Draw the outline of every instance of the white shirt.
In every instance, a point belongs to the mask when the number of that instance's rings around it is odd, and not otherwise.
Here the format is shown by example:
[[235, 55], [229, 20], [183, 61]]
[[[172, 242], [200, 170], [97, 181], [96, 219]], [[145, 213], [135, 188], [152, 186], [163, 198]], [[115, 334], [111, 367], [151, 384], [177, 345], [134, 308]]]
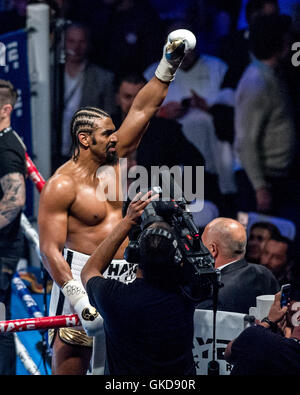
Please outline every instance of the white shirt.
[[[191, 97], [191, 90], [194, 90], [197, 94], [205, 99], [208, 103], [210, 105], [214, 104], [219, 94], [221, 85], [228, 67], [226, 63], [220, 59], [216, 57], [204, 54], [200, 56], [192, 68], [187, 71], [184, 71], [179, 68], [176, 73], [174, 81], [169, 86], [168, 92], [163, 104], [166, 104], [171, 101], [181, 102], [182, 99]], [[144, 73], [145, 78], [148, 80], [152, 78], [158, 65], [158, 61], [150, 66]]]
[[222, 270], [223, 269], [227, 266], [233, 263], [238, 261], [240, 259], [233, 261], [223, 265], [217, 268], [218, 270]]

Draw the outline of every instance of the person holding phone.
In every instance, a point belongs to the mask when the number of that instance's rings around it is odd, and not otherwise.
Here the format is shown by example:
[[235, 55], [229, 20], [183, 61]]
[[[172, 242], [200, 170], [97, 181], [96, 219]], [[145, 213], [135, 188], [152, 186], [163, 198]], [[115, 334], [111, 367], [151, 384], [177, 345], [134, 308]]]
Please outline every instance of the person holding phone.
[[257, 321], [256, 325], [246, 328], [238, 337], [228, 344], [225, 353], [225, 358], [228, 363], [233, 364], [231, 375], [269, 375], [273, 376], [286, 375], [300, 375], [300, 282], [299, 277], [295, 276], [296, 280], [290, 287], [290, 301], [285, 306], [281, 306], [282, 298], [282, 291], [278, 292], [276, 295], [267, 317], [261, 321]]

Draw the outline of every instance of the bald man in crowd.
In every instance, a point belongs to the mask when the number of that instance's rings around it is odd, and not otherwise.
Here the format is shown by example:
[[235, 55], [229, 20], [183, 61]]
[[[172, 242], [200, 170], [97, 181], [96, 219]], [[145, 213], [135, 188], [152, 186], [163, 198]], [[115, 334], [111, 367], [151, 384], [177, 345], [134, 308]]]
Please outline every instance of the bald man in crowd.
[[[205, 228], [202, 235], [202, 242], [209, 250], [215, 261], [215, 267], [221, 271], [221, 280], [223, 287], [219, 290], [218, 305], [218, 310], [249, 314], [249, 308], [256, 305], [256, 299], [257, 295], [272, 294], [279, 292], [279, 285], [273, 274], [264, 267], [259, 265], [248, 264], [244, 258], [246, 250], [247, 240], [246, 229], [238, 222], [230, 218], [225, 218], [219, 217], [210, 222]], [[211, 298], [200, 303], [196, 308], [203, 309], [212, 309], [213, 306]]]

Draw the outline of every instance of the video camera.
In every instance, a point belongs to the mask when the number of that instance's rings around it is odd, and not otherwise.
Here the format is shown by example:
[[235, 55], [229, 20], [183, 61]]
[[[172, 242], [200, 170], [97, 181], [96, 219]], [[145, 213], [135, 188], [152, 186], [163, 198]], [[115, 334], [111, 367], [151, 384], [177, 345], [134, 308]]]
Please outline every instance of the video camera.
[[[177, 243], [177, 252], [175, 255], [174, 265], [182, 264], [180, 269], [181, 273], [180, 287], [182, 292], [193, 301], [198, 302], [212, 296], [214, 288], [218, 286], [219, 278], [219, 271], [214, 268], [214, 260], [208, 249], [204, 246], [201, 240], [198, 229], [193, 220], [193, 218], [187, 207], [187, 203], [181, 192], [181, 199], [176, 200], [171, 197], [167, 200], [162, 200], [162, 189], [159, 185], [152, 188], [154, 194], [159, 194], [158, 200], [154, 200], [146, 206], [138, 224], [133, 232], [134, 236], [125, 251], [124, 258], [131, 263], [138, 263], [139, 257], [139, 242], [145, 230], [152, 224], [158, 222], [165, 222], [170, 225], [172, 232]], [[161, 180], [164, 185], [164, 179], [170, 180], [170, 174], [166, 174], [162, 173]], [[171, 191], [174, 191], [174, 180], [171, 179], [172, 184]], [[127, 201], [127, 208], [129, 203]]]

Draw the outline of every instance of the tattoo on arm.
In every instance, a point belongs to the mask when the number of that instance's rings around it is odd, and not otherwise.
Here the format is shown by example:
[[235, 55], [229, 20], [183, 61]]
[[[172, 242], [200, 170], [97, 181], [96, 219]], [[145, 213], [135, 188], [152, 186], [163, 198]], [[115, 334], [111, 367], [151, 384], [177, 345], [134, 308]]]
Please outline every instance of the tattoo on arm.
[[6, 226], [14, 220], [21, 210], [25, 203], [25, 182], [22, 173], [10, 173], [6, 175], [0, 179], [0, 184], [3, 192], [3, 196], [0, 202], [0, 229]]

